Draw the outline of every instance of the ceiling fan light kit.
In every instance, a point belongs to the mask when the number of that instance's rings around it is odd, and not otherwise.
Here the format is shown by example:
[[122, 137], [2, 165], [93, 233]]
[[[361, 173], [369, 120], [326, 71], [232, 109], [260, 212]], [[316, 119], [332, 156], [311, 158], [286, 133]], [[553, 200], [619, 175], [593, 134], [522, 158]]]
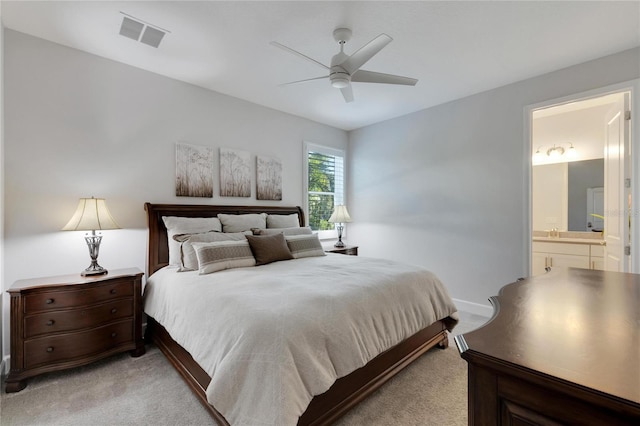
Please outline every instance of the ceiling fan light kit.
[[382, 33], [351, 55], [344, 54], [344, 45], [351, 39], [352, 31], [347, 28], [339, 28], [333, 31], [333, 37], [340, 46], [340, 52], [332, 57], [331, 65], [327, 66], [320, 62], [288, 47], [274, 41], [271, 44], [297, 56], [314, 63], [328, 71], [328, 75], [301, 80], [283, 84], [288, 85], [328, 78], [332, 87], [340, 89], [346, 102], [352, 102], [354, 98], [351, 83], [355, 82], [406, 85], [414, 86], [418, 80], [406, 77], [363, 70], [359, 69], [388, 44], [393, 40], [389, 35]]

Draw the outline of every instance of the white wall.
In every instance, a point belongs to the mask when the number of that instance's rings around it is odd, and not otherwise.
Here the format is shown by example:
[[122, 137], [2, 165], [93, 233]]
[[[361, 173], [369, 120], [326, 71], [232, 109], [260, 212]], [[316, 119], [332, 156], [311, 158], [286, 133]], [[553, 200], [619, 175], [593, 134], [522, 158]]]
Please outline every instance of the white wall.
[[[74, 211], [79, 197], [93, 196], [106, 198], [111, 212], [124, 230], [105, 231], [98, 262], [107, 269], [134, 266], [145, 270], [146, 222], [143, 207], [145, 201], [158, 203], [303, 205], [302, 160], [303, 140], [346, 149], [348, 139], [346, 132], [194, 86], [13, 31], [5, 30], [5, 206], [4, 292], [16, 279], [80, 272], [91, 262], [82, 232], [60, 232]], [[200, 145], [235, 148], [280, 158], [283, 163], [283, 200], [279, 202], [255, 201], [255, 186], [251, 198], [187, 198], [175, 196], [175, 143], [180, 141]], [[8, 305], [4, 302], [4, 350], [8, 353]]]
[[488, 297], [495, 295], [502, 286], [528, 274], [529, 180], [530, 155], [528, 138], [525, 134], [524, 115], [526, 106], [640, 77], [640, 47], [628, 51], [461, 99], [351, 132], [349, 147], [349, 209], [354, 222], [348, 225], [348, 242], [360, 245], [361, 255], [391, 257], [427, 267], [440, 276], [454, 298], [486, 306]]
[[532, 230], [541, 231], [550, 230], [554, 228], [561, 231], [568, 230], [568, 162], [560, 163], [532, 166], [532, 181]]

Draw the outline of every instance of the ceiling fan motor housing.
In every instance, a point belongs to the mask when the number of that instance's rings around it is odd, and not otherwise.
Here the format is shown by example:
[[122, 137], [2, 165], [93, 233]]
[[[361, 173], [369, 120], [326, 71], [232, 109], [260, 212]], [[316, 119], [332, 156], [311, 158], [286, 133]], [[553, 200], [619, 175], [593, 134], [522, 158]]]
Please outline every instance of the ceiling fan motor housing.
[[341, 51], [332, 57], [329, 77], [331, 84], [334, 88], [345, 88], [350, 84], [351, 78], [350, 74], [342, 67], [338, 65], [340, 64], [350, 56]]
[[339, 70], [334, 71], [334, 68], [332, 68], [330, 76], [329, 76], [331, 84], [334, 88], [344, 88], [349, 85], [351, 80], [350, 75], [340, 68], [338, 66]]

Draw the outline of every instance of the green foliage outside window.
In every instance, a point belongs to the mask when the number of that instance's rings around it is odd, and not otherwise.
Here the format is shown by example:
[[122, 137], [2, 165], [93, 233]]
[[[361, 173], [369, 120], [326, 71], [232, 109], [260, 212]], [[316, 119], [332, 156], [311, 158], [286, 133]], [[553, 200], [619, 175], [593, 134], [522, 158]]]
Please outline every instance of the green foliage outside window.
[[335, 157], [315, 152], [308, 152], [308, 174], [309, 178], [308, 187], [309, 226], [314, 230], [330, 230], [334, 229], [334, 224], [327, 222], [334, 208], [336, 169], [336, 161]]

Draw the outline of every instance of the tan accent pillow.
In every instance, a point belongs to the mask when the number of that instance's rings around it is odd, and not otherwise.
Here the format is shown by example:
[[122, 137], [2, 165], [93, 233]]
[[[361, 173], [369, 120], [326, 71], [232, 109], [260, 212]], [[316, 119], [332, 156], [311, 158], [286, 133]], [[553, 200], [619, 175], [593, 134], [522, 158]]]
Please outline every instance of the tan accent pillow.
[[271, 214], [267, 215], [266, 224], [267, 228], [288, 228], [299, 227], [300, 225], [298, 214], [294, 212], [294, 214], [287, 215]]
[[289, 228], [274, 228], [266, 229], [252, 228], [253, 235], [271, 235], [275, 234], [280, 233], [284, 234], [285, 236], [292, 235], [309, 235], [313, 233], [310, 227], [293, 227]]
[[224, 241], [205, 243], [192, 243], [197, 256], [199, 265], [199, 274], [206, 274], [232, 268], [249, 267], [255, 266], [256, 262], [248, 243], [245, 239], [244, 241]]
[[318, 238], [317, 234], [313, 234], [311, 235], [301, 235], [285, 236], [285, 239], [290, 250], [294, 258], [298, 259], [299, 258], [321, 256], [327, 256]]
[[276, 234], [263, 236], [247, 235], [246, 237], [256, 261], [256, 265], [262, 265], [277, 261], [294, 259], [288, 247], [284, 235], [281, 233]]
[[185, 234], [192, 234], [213, 231], [222, 232], [222, 225], [220, 221], [217, 217], [187, 217], [163, 216], [162, 219], [167, 229], [168, 244], [169, 252], [169, 264], [173, 266], [180, 266], [181, 262], [180, 243], [174, 239], [174, 235]]
[[246, 237], [244, 236], [251, 233], [248, 231], [244, 233], [228, 233], [212, 232], [196, 234], [186, 234], [173, 236], [174, 238], [180, 245], [181, 260], [179, 266], [178, 272], [191, 271], [199, 269], [199, 263], [193, 243], [205, 243], [225, 241], [245, 241]]
[[253, 228], [259, 228], [263, 229], [267, 227], [266, 224], [267, 213], [261, 213], [259, 214], [242, 214], [238, 215], [230, 214], [218, 214], [218, 218], [222, 224], [222, 228], [224, 233], [233, 232], [239, 232], [251, 230]]

